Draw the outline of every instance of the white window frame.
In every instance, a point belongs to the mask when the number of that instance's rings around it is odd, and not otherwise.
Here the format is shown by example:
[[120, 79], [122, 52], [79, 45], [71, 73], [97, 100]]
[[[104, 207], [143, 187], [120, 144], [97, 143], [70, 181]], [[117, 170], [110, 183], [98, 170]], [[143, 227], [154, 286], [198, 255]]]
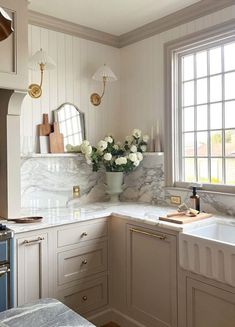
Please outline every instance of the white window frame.
[[[180, 85], [178, 70], [179, 70], [179, 56], [207, 48], [209, 43], [213, 46], [224, 44], [224, 40], [235, 39], [235, 21], [234, 19], [230, 21], [196, 33], [192, 34], [180, 39], [170, 42], [165, 45], [165, 94], [165, 148], [165, 174], [166, 186], [171, 187], [189, 188], [190, 183], [180, 181], [180, 173], [179, 164], [182, 150], [180, 136], [177, 131], [182, 131], [182, 119], [179, 119], [179, 106], [178, 89]], [[211, 184], [203, 184], [203, 189], [211, 191], [235, 194], [235, 186], [231, 185]]]

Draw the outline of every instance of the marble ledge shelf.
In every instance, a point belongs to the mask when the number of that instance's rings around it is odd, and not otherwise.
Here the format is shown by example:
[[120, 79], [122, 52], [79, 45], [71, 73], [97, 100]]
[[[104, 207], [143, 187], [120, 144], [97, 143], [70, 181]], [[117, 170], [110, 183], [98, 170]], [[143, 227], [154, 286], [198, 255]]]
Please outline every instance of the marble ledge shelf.
[[[68, 157], [76, 157], [83, 156], [83, 154], [79, 153], [47, 153], [43, 154], [39, 153], [32, 153], [34, 154], [25, 155], [21, 155], [21, 158], [45, 158]], [[164, 152], [146, 152], [142, 154], [145, 156], [151, 156], [155, 155], [162, 156], [164, 155]]]

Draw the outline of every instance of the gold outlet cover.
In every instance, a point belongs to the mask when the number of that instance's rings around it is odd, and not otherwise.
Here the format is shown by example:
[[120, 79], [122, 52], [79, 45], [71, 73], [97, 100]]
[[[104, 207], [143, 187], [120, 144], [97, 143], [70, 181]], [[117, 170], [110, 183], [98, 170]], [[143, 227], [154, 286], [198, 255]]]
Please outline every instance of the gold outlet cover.
[[171, 196], [170, 199], [171, 203], [174, 204], [180, 205], [181, 203], [181, 197], [179, 196]]

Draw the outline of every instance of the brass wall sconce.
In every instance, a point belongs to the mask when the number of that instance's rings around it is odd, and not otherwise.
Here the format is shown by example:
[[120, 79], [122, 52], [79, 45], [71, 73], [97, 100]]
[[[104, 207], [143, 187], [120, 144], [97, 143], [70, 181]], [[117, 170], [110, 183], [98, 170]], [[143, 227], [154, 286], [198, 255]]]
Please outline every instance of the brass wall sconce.
[[111, 68], [104, 64], [104, 65], [100, 67], [92, 77], [92, 79], [103, 82], [103, 90], [101, 95], [100, 95], [97, 93], [95, 93], [91, 94], [90, 99], [91, 103], [95, 106], [99, 106], [104, 95], [106, 86], [106, 82], [110, 82], [115, 81], [118, 79], [112, 71]]
[[35, 53], [29, 60], [29, 64], [28, 65], [29, 69], [33, 70], [37, 70], [40, 69], [41, 77], [40, 84], [38, 84], [32, 83], [28, 88], [28, 94], [33, 98], [38, 98], [42, 95], [42, 91], [43, 75], [45, 70], [50, 70], [55, 69], [56, 65], [54, 61], [46, 52], [41, 49]]
[[14, 30], [12, 26], [12, 19], [10, 17], [2, 7], [0, 7], [0, 41], [2, 41], [6, 39], [7, 37], [11, 35]]

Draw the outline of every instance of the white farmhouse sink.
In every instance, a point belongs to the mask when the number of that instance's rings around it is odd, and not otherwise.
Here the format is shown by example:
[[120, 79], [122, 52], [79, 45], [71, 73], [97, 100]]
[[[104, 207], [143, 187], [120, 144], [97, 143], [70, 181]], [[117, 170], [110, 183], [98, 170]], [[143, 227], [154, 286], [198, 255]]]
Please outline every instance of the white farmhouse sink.
[[224, 223], [220, 221], [215, 221], [205, 226], [199, 227], [187, 232], [185, 232], [189, 235], [197, 236], [199, 237], [227, 243], [230, 243], [235, 245], [235, 224], [231, 225]]
[[179, 235], [179, 254], [180, 264], [182, 268], [186, 269], [210, 278], [235, 286], [235, 220], [232, 222], [225, 219], [211, 219], [207, 222], [201, 223], [198, 227], [192, 228], [187, 228]]

